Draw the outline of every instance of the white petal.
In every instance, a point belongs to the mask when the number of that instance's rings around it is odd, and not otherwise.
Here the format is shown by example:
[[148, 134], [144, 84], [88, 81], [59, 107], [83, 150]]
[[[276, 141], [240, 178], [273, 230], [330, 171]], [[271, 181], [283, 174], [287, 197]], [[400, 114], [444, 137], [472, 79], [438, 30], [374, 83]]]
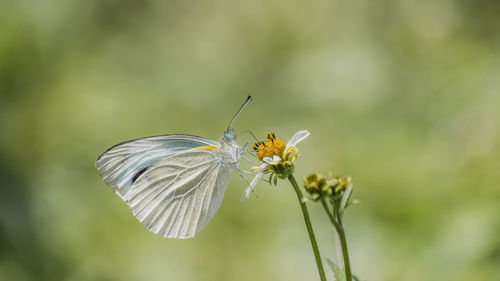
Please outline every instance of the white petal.
[[248, 186], [245, 191], [240, 200], [240, 201], [244, 202], [243, 201], [249, 200], [248, 199], [250, 195], [251, 190], [252, 192], [252, 188], [249, 186]]
[[310, 133], [306, 130], [302, 130], [295, 133], [295, 134], [287, 143], [285, 148], [285, 152], [289, 147], [294, 147], [301, 141], [308, 137]]
[[250, 184], [246, 189], [241, 199], [241, 201], [246, 201], [249, 197], [251, 192], [258, 182], [262, 177], [264, 173], [264, 168], [257, 173]]
[[273, 158], [269, 157], [265, 157], [264, 156], [263, 161], [266, 163], [270, 165], [274, 165], [278, 164], [281, 160], [281, 158], [279, 156], [275, 155], [274, 154]]

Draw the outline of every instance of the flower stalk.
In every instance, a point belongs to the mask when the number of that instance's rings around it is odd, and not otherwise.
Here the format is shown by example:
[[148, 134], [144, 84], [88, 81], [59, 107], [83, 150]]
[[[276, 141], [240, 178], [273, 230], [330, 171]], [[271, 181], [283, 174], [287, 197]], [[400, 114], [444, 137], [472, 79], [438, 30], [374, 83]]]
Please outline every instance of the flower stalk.
[[319, 274], [322, 281], [326, 281], [326, 279], [322, 262], [321, 257], [315, 236], [312, 226], [307, 207], [303, 199], [302, 193], [293, 175], [289, 175], [288, 178], [297, 195], [301, 208], [306, 226], [309, 236], [311, 244], [314, 254]]
[[342, 250], [342, 254], [344, 263], [344, 268], [346, 276], [346, 280], [352, 280], [352, 273], [350, 265], [350, 261], [349, 256], [345, 232], [340, 215], [339, 213], [335, 219], [334, 215], [330, 212], [327, 202], [326, 202], [325, 198], [321, 198], [321, 202], [326, 213], [334, 227], [338, 235], [340, 242]]
[[315, 173], [304, 178], [304, 187], [310, 195], [312, 200], [316, 202], [321, 202], [322, 206], [336, 231], [341, 245], [346, 280], [351, 281], [353, 277], [352, 274], [345, 232], [342, 220], [343, 214], [346, 208], [356, 202], [350, 199], [352, 192], [352, 181], [351, 177], [332, 177], [327, 179], [322, 174]]
[[[342, 251], [342, 258], [339, 253], [339, 260], [343, 258], [346, 281], [358, 280], [351, 272], [349, 256], [345, 232], [342, 221], [343, 214], [345, 209], [356, 201], [351, 199], [352, 189], [352, 181], [351, 177], [332, 177], [326, 178], [322, 175], [317, 173], [312, 174], [304, 178], [304, 189], [309, 194], [308, 198], [304, 197], [293, 175], [294, 169], [294, 162], [299, 156], [298, 149], [295, 145], [309, 136], [309, 132], [306, 129], [298, 132], [286, 143], [277, 137], [272, 132], [268, 132], [266, 136], [267, 140], [256, 141], [252, 146], [256, 157], [262, 162], [257, 166], [252, 167], [255, 176], [243, 195], [242, 200], [247, 200], [256, 183], [265, 175], [269, 175], [269, 183], [276, 185], [279, 179], [288, 179], [295, 191], [297, 195], [315, 258], [318, 271], [321, 281], [326, 281], [324, 270], [320, 253], [307, 208], [306, 201], [321, 202], [323, 207], [335, 229], [338, 235], [338, 242], [340, 242]], [[342, 270], [336, 265], [331, 263], [336, 278], [341, 278], [342, 274]]]
[[348, 251], [346, 237], [344, 229], [342, 223], [338, 226], [340, 227], [340, 231], [338, 233], [341, 244], [343, 256], [345, 273], [346, 273], [346, 280], [352, 280], [352, 274], [350, 264], [349, 254]]

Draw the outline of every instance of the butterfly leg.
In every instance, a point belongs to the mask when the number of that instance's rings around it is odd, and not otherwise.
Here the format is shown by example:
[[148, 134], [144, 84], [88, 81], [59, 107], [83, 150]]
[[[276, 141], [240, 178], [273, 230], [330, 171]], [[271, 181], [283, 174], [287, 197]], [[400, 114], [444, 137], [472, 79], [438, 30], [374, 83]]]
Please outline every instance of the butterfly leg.
[[240, 177], [242, 177], [247, 184], [250, 185], [250, 182], [244, 177], [243, 173], [246, 173], [254, 175], [254, 174], [250, 172], [244, 171], [237, 169], [236, 171]]
[[240, 148], [243, 150], [247, 151], [246, 148], [246, 146], [251, 142], [247, 142]]
[[248, 133], [254, 138], [256, 142], [260, 142], [259, 141], [255, 135], [249, 130], [246, 130], [238, 132], [241, 134], [246, 133]]
[[255, 165], [260, 165], [260, 164], [250, 159], [243, 154], [242, 153], [241, 157], [251, 163]]
[[[236, 171], [240, 177], [242, 177], [248, 185], [249, 186], [251, 186], [251, 183], [243, 176], [243, 172], [244, 173], [255, 175], [255, 174], [250, 172], [244, 171], [237, 169]], [[255, 193], [252, 187], [251, 190], [254, 194]], [[258, 197], [257, 194], [256, 197]]]
[[246, 143], [242, 146], [243, 147], [238, 148], [244, 152], [246, 152], [252, 154], [254, 156], [255, 156], [254, 154], [254, 150], [250, 148], [245, 147], [251, 143], [248, 142]]
[[[240, 172], [246, 174], [255, 176], [256, 174], [257, 173], [253, 173], [248, 171], [240, 170]], [[261, 180], [270, 184], [272, 183], [267, 179], [264, 179], [262, 178], [259, 180]]]
[[[253, 173], [248, 171], [241, 170], [237, 170], [241, 173], [244, 174], [252, 175], [255, 176], [256, 174], [257, 173]], [[272, 183], [267, 179], [262, 179], [264, 178], [260, 179], [261, 180], [270, 184]], [[247, 182], [248, 184], [248, 181]]]

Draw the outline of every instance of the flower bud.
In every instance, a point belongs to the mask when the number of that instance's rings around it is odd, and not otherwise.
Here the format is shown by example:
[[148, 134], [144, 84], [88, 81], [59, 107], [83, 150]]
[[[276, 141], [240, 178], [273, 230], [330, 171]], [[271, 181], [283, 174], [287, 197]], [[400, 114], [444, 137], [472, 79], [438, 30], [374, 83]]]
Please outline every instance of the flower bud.
[[313, 173], [307, 177], [304, 177], [304, 186], [306, 190], [307, 191], [312, 194], [320, 194], [324, 192], [324, 189], [326, 185], [326, 180], [322, 175], [317, 173]]

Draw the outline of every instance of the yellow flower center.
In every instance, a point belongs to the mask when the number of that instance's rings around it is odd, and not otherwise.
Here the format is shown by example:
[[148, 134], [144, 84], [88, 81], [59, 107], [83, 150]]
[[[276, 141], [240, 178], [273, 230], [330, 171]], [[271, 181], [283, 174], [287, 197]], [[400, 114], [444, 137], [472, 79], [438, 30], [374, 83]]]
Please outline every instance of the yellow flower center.
[[267, 140], [265, 141], [255, 142], [252, 146], [252, 148], [256, 151], [258, 159], [262, 161], [263, 161], [263, 158], [268, 157], [272, 157], [275, 155], [279, 156], [283, 159], [283, 152], [285, 148], [285, 142], [275, 137], [274, 133], [268, 132], [267, 133]]

